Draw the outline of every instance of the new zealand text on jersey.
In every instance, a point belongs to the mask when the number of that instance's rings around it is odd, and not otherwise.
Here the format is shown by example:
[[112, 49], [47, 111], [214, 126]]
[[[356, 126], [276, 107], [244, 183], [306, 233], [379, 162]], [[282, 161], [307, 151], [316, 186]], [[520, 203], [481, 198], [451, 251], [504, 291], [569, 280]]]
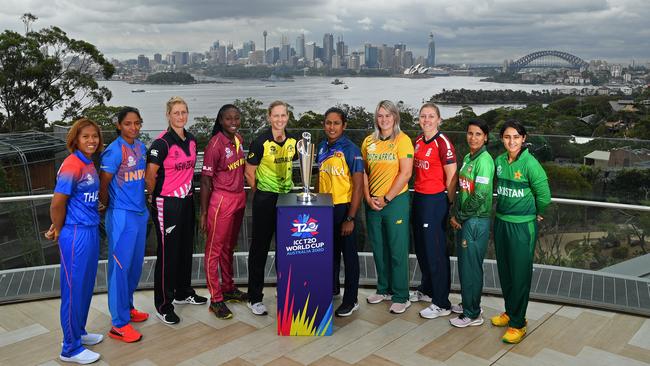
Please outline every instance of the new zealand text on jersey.
[[497, 194], [511, 198], [515, 197], [516, 198], [520, 198], [525, 196], [523, 187], [519, 189], [515, 189], [499, 186], [497, 188]]

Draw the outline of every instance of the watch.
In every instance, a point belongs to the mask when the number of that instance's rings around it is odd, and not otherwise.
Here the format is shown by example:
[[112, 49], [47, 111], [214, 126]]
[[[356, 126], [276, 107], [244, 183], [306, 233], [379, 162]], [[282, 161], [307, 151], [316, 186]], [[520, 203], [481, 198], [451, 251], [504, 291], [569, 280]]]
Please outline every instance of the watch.
[[355, 218], [352, 216], [346, 216], [344, 220], [346, 222], [354, 222]]

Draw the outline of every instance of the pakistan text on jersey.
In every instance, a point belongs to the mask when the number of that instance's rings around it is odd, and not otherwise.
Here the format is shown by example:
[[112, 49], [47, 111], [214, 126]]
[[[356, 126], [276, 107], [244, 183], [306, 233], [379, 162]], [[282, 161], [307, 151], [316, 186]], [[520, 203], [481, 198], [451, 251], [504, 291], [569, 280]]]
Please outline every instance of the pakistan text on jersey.
[[523, 188], [517, 189], [513, 189], [505, 187], [499, 186], [497, 188], [497, 194], [500, 195], [512, 198], [513, 197], [519, 198], [524, 197], [524, 190]]

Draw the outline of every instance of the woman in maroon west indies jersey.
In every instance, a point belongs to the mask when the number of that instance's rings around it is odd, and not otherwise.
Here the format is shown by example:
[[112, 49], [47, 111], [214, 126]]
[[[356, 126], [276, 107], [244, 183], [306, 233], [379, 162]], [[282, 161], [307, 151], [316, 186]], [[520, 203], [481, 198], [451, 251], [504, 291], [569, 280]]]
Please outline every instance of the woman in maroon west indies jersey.
[[[248, 300], [247, 294], [237, 289], [233, 281], [233, 255], [244, 214], [246, 197], [244, 190], [244, 174], [245, 158], [242, 138], [238, 133], [241, 115], [240, 111], [235, 105], [226, 104], [219, 110], [210, 140], [205, 149], [202, 171], [200, 196], [201, 200], [200, 230], [206, 235], [205, 260], [205, 269], [207, 286], [210, 293], [211, 303], [209, 308], [219, 319], [230, 319], [233, 315], [224, 302], [239, 302]], [[222, 281], [218, 281], [220, 272]]]
[[441, 120], [438, 107], [432, 103], [425, 103], [420, 109], [419, 118], [422, 134], [416, 138], [414, 159], [415, 191], [412, 206], [412, 218], [415, 252], [421, 272], [421, 284], [415, 292], [411, 294], [410, 301], [430, 301], [431, 305], [420, 311], [420, 317], [430, 319], [451, 314], [451, 304], [448, 298], [450, 290], [450, 261], [446, 243], [446, 228], [450, 203], [454, 201], [457, 178], [457, 167], [455, 150], [450, 140], [438, 130]]
[[196, 141], [193, 135], [184, 129], [188, 119], [188, 108], [186, 103], [181, 97], [172, 97], [166, 104], [166, 114], [170, 127], [153, 141], [148, 152], [145, 178], [147, 191], [152, 193], [151, 217], [155, 226], [158, 242], [154, 284], [154, 300], [158, 318], [166, 324], [175, 324], [181, 321], [174, 311], [174, 305], [183, 304], [201, 305], [207, 303], [207, 298], [197, 295], [191, 287], [191, 278], [195, 217], [193, 190], [193, 177], [196, 158]]

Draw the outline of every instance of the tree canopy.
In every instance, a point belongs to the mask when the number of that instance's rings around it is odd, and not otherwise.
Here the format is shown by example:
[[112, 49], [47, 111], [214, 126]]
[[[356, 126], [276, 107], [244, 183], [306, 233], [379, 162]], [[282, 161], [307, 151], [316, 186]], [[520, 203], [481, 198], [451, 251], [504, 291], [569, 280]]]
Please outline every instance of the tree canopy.
[[[0, 35], [0, 132], [11, 132], [33, 129], [42, 130], [47, 122], [47, 112], [56, 109], [63, 110], [62, 120], [66, 120], [78, 116], [83, 109], [110, 100], [112, 95], [108, 88], [99, 86], [94, 77], [111, 78], [115, 69], [93, 45], [85, 41], [69, 38], [65, 32], [57, 27], [44, 28], [38, 31], [30, 31], [26, 26], [27, 32], [24, 36], [14, 31], [6, 30]], [[29, 18], [35, 20], [35, 15]]]

